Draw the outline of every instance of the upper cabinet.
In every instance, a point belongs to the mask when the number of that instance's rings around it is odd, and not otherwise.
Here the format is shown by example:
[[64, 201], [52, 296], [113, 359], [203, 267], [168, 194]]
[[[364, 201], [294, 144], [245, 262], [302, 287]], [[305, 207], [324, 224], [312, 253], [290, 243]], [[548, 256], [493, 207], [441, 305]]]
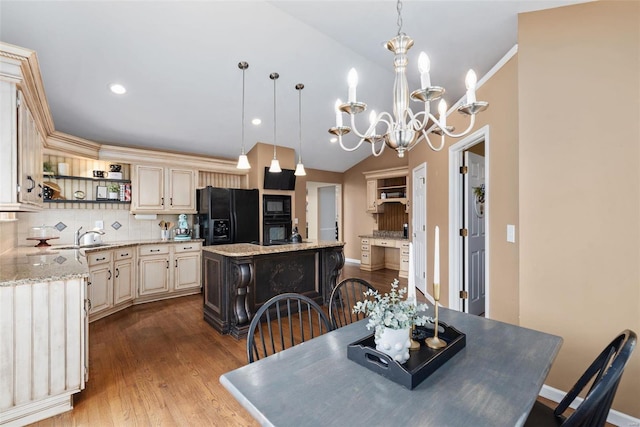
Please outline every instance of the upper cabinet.
[[378, 213], [384, 212], [384, 205], [387, 203], [400, 203], [408, 207], [407, 188], [408, 167], [399, 167], [386, 169], [364, 172], [365, 178], [367, 182], [367, 212]]
[[173, 168], [151, 165], [134, 165], [132, 179], [132, 199], [131, 212], [136, 213], [196, 213], [196, 172], [192, 169]]
[[2, 155], [0, 159], [0, 211], [33, 211], [40, 210], [43, 205], [43, 184], [42, 161], [43, 139], [36, 125], [35, 121], [15, 83], [0, 79], [0, 151]]

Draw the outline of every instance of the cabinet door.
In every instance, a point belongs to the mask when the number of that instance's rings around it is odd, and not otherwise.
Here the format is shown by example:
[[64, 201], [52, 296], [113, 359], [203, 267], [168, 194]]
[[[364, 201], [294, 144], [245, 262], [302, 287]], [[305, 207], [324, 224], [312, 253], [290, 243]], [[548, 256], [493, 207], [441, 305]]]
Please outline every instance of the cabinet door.
[[111, 263], [106, 263], [91, 267], [89, 271], [90, 277], [90, 284], [88, 287], [88, 293], [91, 304], [89, 314], [95, 314], [113, 306], [112, 299], [113, 292], [112, 289], [112, 283], [113, 275], [111, 269]]
[[157, 294], [169, 292], [169, 254], [163, 255], [153, 256], [148, 256], [140, 257], [139, 262], [140, 277], [139, 290], [139, 294], [140, 296]]
[[201, 285], [201, 252], [186, 252], [184, 253], [176, 254], [174, 258], [174, 290], [181, 290], [191, 288], [199, 288]]
[[134, 277], [134, 269], [133, 258], [121, 260], [114, 262], [113, 294], [114, 302], [113, 300], [114, 305], [133, 300], [134, 296], [134, 286], [135, 282]]
[[367, 211], [370, 212], [377, 212], [377, 180], [367, 180]]
[[177, 169], [171, 168], [167, 170], [168, 190], [169, 188], [168, 200], [165, 204], [167, 210], [178, 211], [182, 213], [195, 212], [196, 206], [195, 198], [196, 194], [196, 189], [195, 180], [196, 176], [194, 170]]
[[19, 123], [18, 128], [18, 155], [19, 183], [20, 188], [19, 197], [21, 203], [31, 204], [41, 207], [43, 204], [43, 194], [42, 153], [42, 139], [37, 129], [35, 121], [19, 92], [19, 100], [20, 104], [18, 116]]
[[156, 212], [164, 210], [164, 168], [156, 166], [135, 165], [132, 183], [132, 211], [152, 211]]

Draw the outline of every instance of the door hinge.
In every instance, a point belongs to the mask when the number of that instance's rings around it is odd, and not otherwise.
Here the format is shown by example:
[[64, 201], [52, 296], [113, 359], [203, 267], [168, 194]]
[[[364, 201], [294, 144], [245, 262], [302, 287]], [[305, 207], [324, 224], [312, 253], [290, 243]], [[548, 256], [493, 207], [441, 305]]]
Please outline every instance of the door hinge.
[[464, 228], [462, 229], [460, 229], [460, 236], [463, 237], [467, 237], [468, 235], [468, 229]]
[[461, 166], [460, 169], [460, 174], [467, 174], [468, 172], [468, 167], [466, 166]]
[[468, 299], [468, 292], [464, 290], [463, 290], [461, 291], [460, 291], [459, 295], [461, 299]]

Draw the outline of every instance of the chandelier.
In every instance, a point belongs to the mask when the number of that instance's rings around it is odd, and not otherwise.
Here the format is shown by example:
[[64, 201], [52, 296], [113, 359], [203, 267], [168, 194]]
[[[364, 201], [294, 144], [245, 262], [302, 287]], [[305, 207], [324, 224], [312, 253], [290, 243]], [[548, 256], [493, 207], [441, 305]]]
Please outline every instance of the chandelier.
[[[329, 129], [329, 132], [337, 136], [341, 148], [346, 151], [356, 151], [365, 141], [371, 144], [373, 156], [380, 156], [386, 146], [397, 151], [399, 157], [404, 157], [405, 151], [412, 148], [423, 136], [432, 150], [439, 151], [444, 147], [445, 135], [454, 138], [459, 138], [469, 133], [475, 124], [475, 115], [488, 107], [488, 103], [476, 100], [475, 92], [477, 79], [472, 69], [466, 75], [466, 103], [457, 108], [458, 112], [470, 116], [470, 123], [466, 130], [457, 134], [453, 133], [454, 128], [446, 124], [447, 105], [442, 96], [445, 92], [444, 88], [431, 85], [429, 73], [430, 63], [428, 56], [422, 51], [417, 62], [420, 73], [421, 88], [409, 93], [406, 71], [408, 62], [407, 53], [414, 43], [413, 39], [402, 32], [402, 2], [397, 0], [398, 30], [397, 35], [386, 43], [386, 48], [394, 53], [395, 78], [393, 92], [393, 115], [387, 112], [377, 113], [372, 110], [369, 116], [369, 126], [364, 133], [357, 131], [355, 124], [355, 115], [366, 111], [366, 104], [356, 100], [356, 90], [358, 79], [356, 70], [352, 68], [348, 76], [348, 100], [345, 104], [339, 99], [335, 103], [336, 126]], [[347, 147], [343, 144], [342, 137], [352, 131], [361, 139], [354, 147]], [[409, 98], [424, 103], [424, 110], [416, 113], [409, 107]], [[427, 131], [430, 121], [432, 122], [431, 132], [440, 135], [440, 143], [436, 147], [431, 141]], [[435, 117], [430, 110], [430, 102], [440, 99], [438, 106], [439, 118]], [[344, 126], [342, 113], [349, 114], [351, 126]], [[378, 135], [377, 128], [384, 127], [384, 133]], [[376, 150], [376, 144], [381, 147]]]

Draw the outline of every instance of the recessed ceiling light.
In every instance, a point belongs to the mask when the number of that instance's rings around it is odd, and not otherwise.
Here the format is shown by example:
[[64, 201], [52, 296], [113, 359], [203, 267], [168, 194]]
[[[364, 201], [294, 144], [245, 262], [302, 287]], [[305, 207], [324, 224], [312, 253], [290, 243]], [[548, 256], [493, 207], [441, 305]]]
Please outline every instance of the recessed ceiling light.
[[330, 140], [331, 143], [333, 143], [337, 142], [337, 138], [336, 137], [332, 137]]
[[256, 126], [261, 124], [261, 119], [257, 118], [253, 118], [255, 119], [252, 119], [251, 123]]
[[115, 94], [121, 95], [126, 93], [127, 92], [126, 88], [122, 85], [117, 83], [113, 83], [109, 85], [109, 89]]

